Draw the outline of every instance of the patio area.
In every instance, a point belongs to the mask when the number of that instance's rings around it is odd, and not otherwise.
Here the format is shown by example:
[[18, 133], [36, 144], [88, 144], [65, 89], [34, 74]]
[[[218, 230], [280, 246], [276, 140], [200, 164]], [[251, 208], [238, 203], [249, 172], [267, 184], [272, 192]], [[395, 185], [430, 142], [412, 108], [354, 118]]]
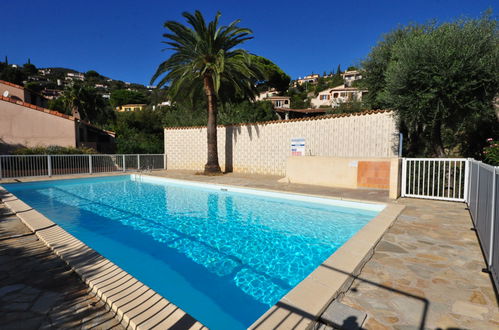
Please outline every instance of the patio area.
[[9, 211], [0, 202], [0, 329], [103, 329], [124, 329], [113, 313], [109, 313], [106, 305], [89, 292], [88, 288], [72, 270], [41, 241], [14, 215], [9, 215]]
[[[366, 312], [368, 316], [363, 326], [367, 329], [400, 329], [445, 328], [499, 329], [499, 312], [496, 295], [489, 275], [481, 271], [485, 265], [475, 232], [471, 230], [472, 222], [464, 203], [443, 202], [413, 199], [400, 199], [394, 203], [405, 204], [406, 208], [378, 244], [372, 257], [364, 267], [344, 296], [338, 299], [343, 303]], [[29, 233], [28, 229], [14, 216], [0, 218], [0, 258], [9, 262], [2, 262], [0, 273], [0, 292], [1, 306], [9, 306], [16, 303], [19, 295], [5, 292], [14, 285], [19, 285], [17, 292], [32, 288], [58, 293], [60, 299], [54, 308], [48, 310], [42, 320], [52, 320], [54, 315], [64, 315], [78, 327], [87, 328], [93, 327], [102, 328], [119, 327], [117, 321], [107, 312], [102, 303], [89, 296], [82, 282], [54, 255], [32, 235], [16, 238], [4, 238], [17, 234]], [[291, 184], [278, 182], [279, 177], [230, 173], [223, 176], [201, 176], [189, 171], [158, 171], [150, 174], [171, 178], [328, 196], [346, 199], [388, 202], [388, 193], [382, 190], [355, 190]], [[28, 302], [20, 306], [21, 311], [10, 311], [0, 308], [0, 328], [27, 319], [26, 315], [33, 319], [42, 317], [31, 310], [41, 296], [39, 292]], [[15, 274], [16, 270], [25, 268], [10, 266], [25, 264], [31, 265], [41, 259], [43, 267], [26, 266], [36, 270], [37, 277]], [[36, 280], [46, 284], [38, 287], [32, 282]], [[71, 279], [64, 282], [57, 276]], [[10, 315], [8, 321], [3, 315]]]

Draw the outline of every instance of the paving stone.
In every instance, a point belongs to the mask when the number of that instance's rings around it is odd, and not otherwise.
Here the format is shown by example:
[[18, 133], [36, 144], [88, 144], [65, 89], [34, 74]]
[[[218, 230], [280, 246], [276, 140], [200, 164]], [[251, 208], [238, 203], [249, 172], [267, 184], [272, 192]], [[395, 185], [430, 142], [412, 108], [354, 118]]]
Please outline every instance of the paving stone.
[[322, 315], [321, 314], [320, 320], [324, 323], [340, 329], [347, 330], [355, 330], [360, 329], [365, 320], [367, 316], [365, 312], [355, 309], [347, 305], [341, 303], [337, 301], [333, 301], [326, 309]]
[[487, 307], [477, 305], [464, 301], [456, 301], [452, 306], [452, 312], [456, 314], [462, 315], [477, 319], [482, 320], [484, 319], [484, 315], [488, 313], [489, 311]]
[[25, 303], [11, 302], [3, 305], [0, 309], [4, 311], [27, 311], [31, 305], [31, 303]]
[[379, 251], [383, 251], [397, 253], [408, 253], [408, 251], [392, 243], [386, 241], [382, 241], [377, 247], [376, 250]]
[[26, 286], [22, 284], [13, 284], [15, 285], [11, 285], [0, 287], [0, 298], [5, 295], [9, 293], [17, 291], [22, 289]]
[[39, 297], [31, 308], [31, 311], [42, 314], [45, 314], [49, 312], [55, 304], [61, 300], [62, 296], [62, 294], [55, 292], [45, 292]]

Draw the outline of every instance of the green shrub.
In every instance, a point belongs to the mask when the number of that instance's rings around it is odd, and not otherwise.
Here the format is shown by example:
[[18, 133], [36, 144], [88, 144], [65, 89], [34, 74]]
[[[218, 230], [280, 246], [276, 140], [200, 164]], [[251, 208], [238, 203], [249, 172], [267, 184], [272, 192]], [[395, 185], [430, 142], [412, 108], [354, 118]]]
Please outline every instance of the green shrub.
[[494, 166], [499, 166], [499, 141], [494, 140], [490, 138], [486, 140], [489, 144], [488, 146], [484, 147], [483, 152], [484, 160], [488, 163]]
[[37, 146], [35, 147], [25, 147], [14, 150], [11, 154], [18, 155], [59, 155], [80, 154], [94, 154], [98, 153], [93, 149], [89, 148], [61, 147], [62, 146]]

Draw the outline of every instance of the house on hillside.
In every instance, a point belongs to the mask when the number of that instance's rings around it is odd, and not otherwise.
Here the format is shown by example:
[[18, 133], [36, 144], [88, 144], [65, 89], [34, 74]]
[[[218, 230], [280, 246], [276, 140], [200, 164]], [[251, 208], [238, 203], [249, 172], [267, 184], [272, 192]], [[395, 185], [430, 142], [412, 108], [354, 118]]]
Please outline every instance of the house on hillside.
[[139, 111], [143, 111], [147, 104], [124, 104], [117, 107], [116, 106], [116, 111], [120, 112]]
[[142, 111], [146, 106], [146, 104], [124, 104], [126, 105], [119, 106], [114, 109], [119, 112], [123, 112], [138, 111]]
[[295, 85], [296, 87], [296, 84], [301, 85], [306, 83], [315, 84], [319, 80], [320, 76], [319, 74], [311, 74], [304, 77], [303, 78], [299, 77], [296, 82]]
[[84, 81], [85, 75], [82, 73], [74, 73], [68, 72], [66, 75], [65, 80], [75, 81], [74, 80]]
[[286, 96], [278, 96], [278, 91], [274, 89], [272, 89], [267, 91], [261, 92], [257, 97], [256, 95], [255, 101], [269, 101], [273, 103], [274, 108], [289, 108], [290, 106], [290, 97]]
[[352, 71], [345, 71], [345, 72], [341, 74], [345, 82], [345, 84], [347, 87], [351, 87], [353, 82], [357, 80], [362, 79], [362, 75], [359, 71], [355, 70], [350, 70]]
[[363, 90], [353, 87], [349, 87], [345, 84], [333, 88], [329, 88], [320, 92], [316, 97], [311, 99], [311, 103], [314, 108], [325, 107], [336, 107], [343, 103], [353, 101], [362, 101], [363, 96], [367, 94], [368, 90]]
[[115, 153], [115, 132], [103, 130], [94, 126], [87, 122], [43, 107], [38, 104], [45, 104], [47, 100], [40, 95], [34, 98], [29, 90], [17, 85], [0, 80], [0, 154], [8, 153], [18, 148], [24, 147], [47, 146], [82, 147], [90, 147], [101, 153]]

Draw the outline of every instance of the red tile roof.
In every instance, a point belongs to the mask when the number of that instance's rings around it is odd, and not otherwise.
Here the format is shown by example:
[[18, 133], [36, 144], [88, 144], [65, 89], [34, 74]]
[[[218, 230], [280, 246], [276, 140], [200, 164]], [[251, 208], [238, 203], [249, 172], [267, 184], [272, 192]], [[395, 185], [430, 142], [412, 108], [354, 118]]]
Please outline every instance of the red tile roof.
[[[12, 103], [28, 108], [42, 112], [52, 115], [67, 119], [73, 121], [74, 121], [75, 117], [64, 114], [63, 114], [57, 111], [44, 108], [28, 103], [18, 100], [17, 100], [0, 95], [0, 101], [4, 101]], [[88, 122], [83, 120], [79, 121], [84, 124], [95, 128], [105, 132], [112, 135], [114, 134], [115, 136], [115, 132], [106, 130], [100, 128], [95, 126]]]
[[0, 95], [0, 100], [16, 104], [28, 108], [42, 112], [53, 115], [57, 116], [70, 120], [74, 120], [74, 118], [75, 117], [64, 114], [57, 112], [57, 111], [44, 108], [28, 103], [25, 102]]
[[24, 91], [25, 87], [15, 84], [11, 83], [7, 81], [0, 80], [0, 83], [4, 83], [3, 84], [7, 85], [21, 89], [23, 89]]
[[[218, 127], [243, 126], [248, 125], [263, 125], [283, 123], [291, 122], [306, 121], [319, 120], [331, 118], [335, 118], [357, 116], [371, 115], [375, 114], [388, 113], [392, 112], [392, 110], [370, 110], [366, 111], [353, 113], [331, 114], [320, 116], [300, 118], [285, 120], [278, 120], [261, 122], [247, 123], [241, 123], [226, 125], [218, 125]], [[182, 127], [165, 127], [165, 129], [172, 130], [195, 129], [206, 128], [206, 126], [184, 126]]]
[[292, 112], [309, 114], [310, 113], [325, 113], [327, 109], [321, 108], [314, 108], [300, 109], [282, 108], [275, 108], [274, 110], [277, 112]]

